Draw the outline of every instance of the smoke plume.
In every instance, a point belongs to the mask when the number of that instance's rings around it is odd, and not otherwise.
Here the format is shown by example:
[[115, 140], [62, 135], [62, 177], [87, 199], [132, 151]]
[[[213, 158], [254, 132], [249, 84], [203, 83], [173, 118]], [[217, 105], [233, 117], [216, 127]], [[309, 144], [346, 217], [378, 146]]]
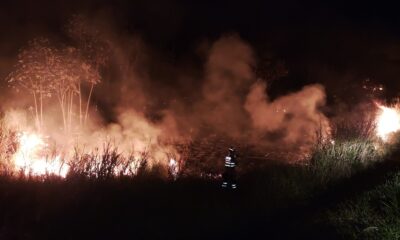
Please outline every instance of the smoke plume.
[[[68, 33], [75, 53], [79, 53], [79, 59], [75, 62], [70, 56], [64, 60], [64, 49], [72, 49], [64, 44], [54, 44], [54, 52], [59, 53], [57, 67], [62, 70], [62, 76], [73, 83], [72, 88], [67, 87], [66, 103], [62, 119], [57, 103], [50, 94], [40, 99], [41, 103], [40, 116], [42, 131], [65, 150], [77, 145], [82, 146], [88, 150], [100, 148], [108, 141], [114, 144], [122, 154], [137, 154], [148, 153], [149, 166], [159, 165], [166, 166], [171, 158], [181, 160], [181, 153], [176, 146], [191, 141], [200, 141], [212, 136], [226, 140], [227, 144], [237, 143], [238, 147], [250, 145], [257, 147], [261, 152], [288, 151], [295, 155], [297, 160], [310, 151], [315, 143], [329, 135], [329, 121], [320, 109], [325, 103], [325, 92], [322, 85], [306, 85], [302, 90], [270, 100], [267, 94], [267, 82], [259, 77], [254, 70], [257, 66], [257, 55], [250, 45], [235, 34], [223, 35], [206, 49], [206, 56], [203, 66], [192, 66], [193, 72], [181, 71], [182, 66], [164, 62], [162, 55], [158, 53], [137, 34], [124, 34], [102, 21], [98, 22], [81, 17], [74, 17], [70, 23]], [[22, 125], [23, 130], [34, 128], [35, 111], [30, 110], [30, 114], [23, 114], [16, 111], [6, 114], [7, 118]], [[99, 80], [78, 82], [89, 69], [96, 76], [100, 76]], [[32, 100], [14, 102], [23, 104], [15, 107], [26, 108], [32, 106]], [[62, 63], [75, 63], [74, 75]], [[59, 80], [52, 75], [46, 79], [50, 82]], [[187, 78], [186, 83], [173, 80]], [[29, 94], [25, 94], [24, 99], [30, 99]], [[84, 115], [86, 103], [89, 108]], [[186, 96], [179, 96], [184, 91]], [[36, 76], [40, 84], [40, 76]]]
[[286, 95], [270, 101], [266, 93], [267, 85], [263, 82], [255, 82], [251, 88], [246, 100], [245, 107], [251, 117], [255, 137], [260, 140], [260, 144], [264, 144], [273, 147], [284, 150], [291, 150], [308, 151], [319, 141], [327, 138], [329, 134], [329, 122], [326, 116], [319, 110], [325, 103], [325, 94], [324, 89], [320, 84], [305, 86], [301, 91]]

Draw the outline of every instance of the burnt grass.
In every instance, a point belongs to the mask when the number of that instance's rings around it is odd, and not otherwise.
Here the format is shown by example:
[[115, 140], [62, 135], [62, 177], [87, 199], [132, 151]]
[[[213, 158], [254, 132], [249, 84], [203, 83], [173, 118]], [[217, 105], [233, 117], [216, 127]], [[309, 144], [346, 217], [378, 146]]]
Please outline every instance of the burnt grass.
[[275, 239], [342, 239], [343, 237], [332, 224], [328, 223], [323, 217], [324, 212], [383, 183], [389, 173], [399, 171], [398, 154], [393, 154], [390, 158], [345, 178], [322, 184], [318, 181], [318, 177], [311, 174], [307, 167], [274, 163], [257, 170], [242, 174], [239, 179], [239, 189], [235, 191], [221, 190], [219, 179], [213, 179], [182, 177], [175, 181], [160, 178], [157, 173], [147, 172], [133, 178], [90, 179], [75, 177], [64, 180], [51, 176], [44, 179], [11, 178], [6, 176], [0, 177], [0, 239], [250, 239], [254, 238]]

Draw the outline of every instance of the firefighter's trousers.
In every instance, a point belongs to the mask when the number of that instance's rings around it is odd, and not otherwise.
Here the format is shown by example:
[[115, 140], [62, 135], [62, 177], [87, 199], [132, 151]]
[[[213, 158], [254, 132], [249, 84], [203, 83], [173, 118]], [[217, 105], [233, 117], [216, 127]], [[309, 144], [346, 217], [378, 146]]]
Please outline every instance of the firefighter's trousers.
[[222, 186], [223, 188], [227, 188], [236, 189], [237, 187], [236, 179], [236, 175], [235, 168], [233, 167], [225, 167], [225, 171], [223, 175], [223, 179]]

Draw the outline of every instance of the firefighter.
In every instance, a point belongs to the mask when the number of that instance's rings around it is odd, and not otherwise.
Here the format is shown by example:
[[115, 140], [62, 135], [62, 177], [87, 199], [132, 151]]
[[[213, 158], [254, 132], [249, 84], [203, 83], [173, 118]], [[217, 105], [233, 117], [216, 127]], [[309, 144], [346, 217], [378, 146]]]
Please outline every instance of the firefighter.
[[237, 164], [237, 155], [235, 150], [232, 146], [231, 148], [230, 146], [228, 155], [225, 158], [225, 173], [224, 171], [223, 177], [222, 188], [228, 188], [235, 189], [237, 188], [236, 177], [235, 168]]

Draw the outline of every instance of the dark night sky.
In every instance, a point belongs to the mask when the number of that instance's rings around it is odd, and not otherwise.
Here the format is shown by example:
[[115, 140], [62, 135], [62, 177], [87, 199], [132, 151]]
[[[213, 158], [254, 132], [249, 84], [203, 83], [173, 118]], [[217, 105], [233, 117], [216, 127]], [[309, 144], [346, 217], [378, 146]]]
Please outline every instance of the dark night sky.
[[215, 40], [224, 33], [236, 32], [253, 46], [258, 57], [272, 56], [285, 62], [290, 72], [289, 76], [281, 80], [282, 84], [273, 85], [277, 93], [298, 89], [306, 83], [321, 82], [333, 93], [351, 94], [351, 84], [357, 85], [367, 77], [388, 87], [387, 96], [396, 96], [399, 85], [397, 80], [400, 75], [400, 17], [397, 6], [378, 2], [370, 3], [363, 1], [348, 3], [348, 1], [297, 1], [293, 0], [273, 1], [195, 1], [177, 1], [147, 0], [133, 1], [125, 0], [107, 1], [103, 0], [93, 1], [42, 1], [25, 0], [21, 1], [2, 1], [0, 12], [0, 53], [1, 78], [8, 72], [18, 49], [30, 39], [44, 34], [59, 38], [63, 37], [63, 25], [72, 14], [81, 13], [90, 16], [102, 16], [114, 22], [121, 32], [138, 32], [148, 44], [167, 59], [185, 59], [188, 55], [196, 53], [195, 49], [204, 39]]

